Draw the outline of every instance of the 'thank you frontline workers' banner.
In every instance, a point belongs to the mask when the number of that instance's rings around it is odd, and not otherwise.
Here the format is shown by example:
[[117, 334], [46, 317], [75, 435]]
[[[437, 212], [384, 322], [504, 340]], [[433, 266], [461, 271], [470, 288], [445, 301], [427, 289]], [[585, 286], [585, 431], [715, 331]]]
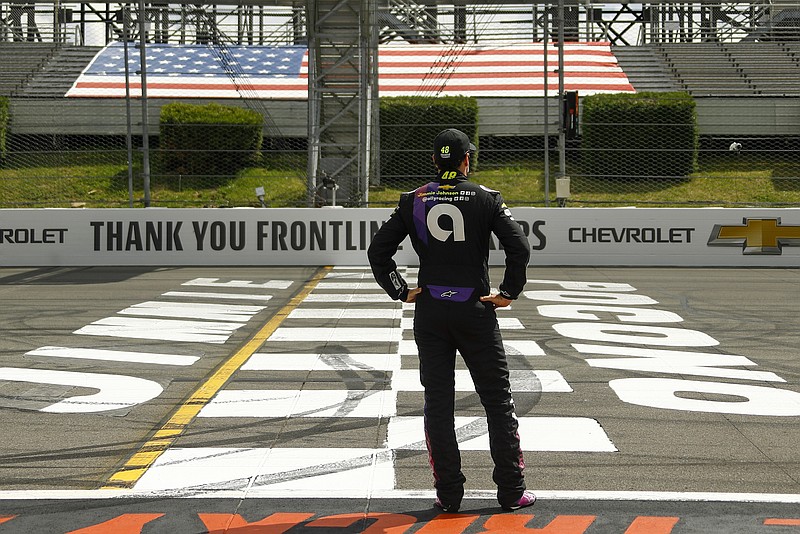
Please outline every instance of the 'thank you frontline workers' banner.
[[[133, 266], [210, 265], [366, 265], [366, 248], [383, 221], [391, 215], [391, 209], [279, 209], [244, 208], [240, 209], [26, 209], [0, 210], [0, 266], [71, 266], [128, 265]], [[531, 265], [710, 266], [800, 266], [800, 209], [758, 209], [514, 208], [513, 213], [527, 235], [532, 249]], [[395, 258], [399, 264], [414, 265], [417, 260], [407, 240]], [[496, 242], [492, 242], [491, 265], [502, 265], [504, 257]], [[437, 222], [444, 230], [453, 226], [445, 215]]]

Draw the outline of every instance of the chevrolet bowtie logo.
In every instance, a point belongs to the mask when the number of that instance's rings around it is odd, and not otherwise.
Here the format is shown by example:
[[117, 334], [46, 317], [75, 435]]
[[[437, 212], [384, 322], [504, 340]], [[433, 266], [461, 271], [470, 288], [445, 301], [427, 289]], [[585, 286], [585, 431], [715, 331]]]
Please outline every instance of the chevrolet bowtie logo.
[[800, 226], [794, 225], [781, 226], [780, 218], [763, 219], [751, 218], [744, 218], [743, 225], [715, 225], [709, 238], [708, 245], [715, 246], [741, 246], [745, 255], [781, 255], [783, 246], [800, 246]]

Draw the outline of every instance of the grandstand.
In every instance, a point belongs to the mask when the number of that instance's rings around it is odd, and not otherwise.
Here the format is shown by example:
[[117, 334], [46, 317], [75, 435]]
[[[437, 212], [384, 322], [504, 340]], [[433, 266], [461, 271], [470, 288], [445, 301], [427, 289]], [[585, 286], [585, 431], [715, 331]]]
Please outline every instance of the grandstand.
[[[24, 43], [0, 43], [0, 57], [8, 56], [10, 64], [15, 64], [17, 47], [37, 49], [39, 53], [35, 58], [35, 64], [20, 65], [14, 72], [19, 74], [8, 78], [9, 82], [0, 93], [13, 97], [12, 104], [15, 114], [15, 129], [17, 133], [26, 134], [122, 135], [125, 130], [125, 104], [118, 98], [65, 99], [65, 95], [98, 52], [101, 47], [77, 46], [55, 47]], [[665, 58], [655, 48], [647, 46], [617, 46], [612, 48], [620, 65], [637, 91], [672, 91], [685, 89], [679, 78], [672, 73]], [[522, 135], [540, 132], [542, 107], [540, 102], [517, 98], [508, 98], [506, 106], [489, 98], [479, 98], [481, 105], [482, 132], [487, 135]], [[290, 137], [302, 137], [306, 135], [304, 122], [299, 124], [303, 129], [299, 131], [297, 117], [306, 113], [305, 102], [289, 102], [282, 100], [270, 104], [272, 119], [279, 121], [278, 130]], [[158, 113], [163, 101], [155, 98], [151, 104], [151, 134], [157, 134]], [[42, 121], [43, 110], [53, 114], [53, 119]], [[25, 55], [20, 55], [20, 60], [29, 61]]]
[[[686, 91], [696, 97], [800, 96], [800, 47], [797, 43], [798, 34], [791, 25], [796, 10], [789, 4], [766, 15], [762, 4], [722, 4], [710, 7], [706, 2], [678, 14], [670, 4], [642, 5], [641, 11], [631, 12], [628, 4], [606, 5], [585, 10], [567, 1], [567, 35], [575, 34], [581, 40], [610, 39], [614, 55], [636, 91]], [[44, 27], [25, 27], [25, 18], [13, 19], [13, 5], [0, 3], [0, 94], [17, 98], [62, 98], [101, 47], [83, 43], [49, 42]], [[451, 42], [470, 38], [468, 22], [458, 27], [458, 9], [452, 8], [453, 18], [450, 22], [435, 8], [406, 1], [392, 0], [393, 9], [379, 11], [382, 41]], [[503, 39], [520, 40], [543, 35], [542, 22], [555, 16], [552, 6], [545, 5], [522, 8], [509, 2], [500, 7], [474, 8], [472, 26], [483, 25], [480, 36], [476, 32], [471, 38], [485, 42]], [[88, 10], [83, 6], [96, 4], [77, 4], [69, 10], [71, 25], [52, 26], [52, 38], [75, 34], [85, 41], [90, 19], [85, 13], [106, 13], [92, 22], [102, 25], [107, 40], [122, 35], [115, 5], [105, 4], [105, 10]], [[297, 28], [271, 28], [267, 40], [273, 42], [297, 37]], [[679, 18], [685, 26], [678, 31], [665, 32], [668, 23]], [[496, 23], [488, 21], [492, 10], [504, 16]], [[749, 9], [756, 14], [752, 20], [743, 20], [742, 15]], [[233, 34], [232, 30], [216, 29], [217, 35]], [[773, 33], [779, 25], [781, 40], [775, 40]], [[186, 27], [180, 27], [181, 40], [186, 38]], [[235, 31], [240, 41], [243, 35], [240, 25]], [[298, 17], [296, 11], [289, 11], [293, 21]], [[625, 19], [626, 13], [633, 13], [633, 20]], [[697, 26], [697, 20], [712, 27]], [[718, 21], [729, 20], [729, 28]], [[251, 18], [249, 40], [253, 39]], [[631, 34], [639, 35], [634, 43]], [[711, 12], [717, 20], [709, 19]]]
[[[669, 43], [654, 45], [612, 47], [615, 57], [636, 91], [686, 91], [696, 97], [800, 97], [800, 45], [781, 43]], [[28, 113], [41, 117], [37, 110], [43, 105], [48, 108], [59, 107], [58, 103], [97, 53], [101, 47], [57, 46], [43, 43], [0, 43], [0, 95], [12, 96], [17, 114], [16, 125], [25, 133], [34, 133], [36, 122], [48, 133], [61, 119], [44, 123]], [[74, 121], [61, 132], [90, 134], [111, 133], [97, 122], [86, 107], [92, 107], [117, 115], [115, 134], [124, 132], [124, 107], [121, 101], [99, 102], [93, 99], [85, 102], [69, 102], [70, 109], [56, 113], [61, 117], [69, 117]], [[280, 109], [289, 106], [284, 102], [276, 102], [272, 109], [276, 111], [276, 117], [296, 122], [298, 105], [294, 105], [291, 112], [281, 113]], [[300, 136], [305, 135], [290, 124], [283, 124], [280, 129]], [[484, 106], [485, 113], [491, 113], [498, 105]], [[515, 98], [512, 107], [520, 106]], [[160, 105], [156, 102], [154, 112], [158, 111]], [[34, 101], [45, 98], [45, 102]]]
[[[639, 46], [613, 46], [613, 53], [636, 91], [669, 91], [682, 90], [696, 96], [800, 96], [800, 46], [787, 43], [673, 43]], [[23, 97], [62, 98], [101, 48], [91, 46], [73, 46], [57, 47], [51, 44], [37, 43], [0, 43], [0, 95]]]
[[695, 96], [800, 96], [800, 59], [789, 44], [769, 42], [757, 43], [748, 42], [716, 43], [666, 43], [655, 46], [655, 50], [660, 56], [679, 88]]

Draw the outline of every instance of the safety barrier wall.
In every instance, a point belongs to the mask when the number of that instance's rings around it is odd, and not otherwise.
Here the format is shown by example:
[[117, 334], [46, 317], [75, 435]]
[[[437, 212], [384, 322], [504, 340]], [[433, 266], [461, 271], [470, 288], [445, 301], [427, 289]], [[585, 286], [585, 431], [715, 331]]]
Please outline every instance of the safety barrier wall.
[[[52, 267], [56, 266], [351, 265], [367, 265], [366, 250], [373, 234], [390, 214], [392, 209], [329, 208], [315, 209], [292, 208], [239, 209], [0, 209], [0, 266]], [[711, 266], [800, 267], [800, 209], [690, 208], [515, 208], [514, 215], [529, 238], [532, 250], [531, 266], [582, 265], [651, 266]], [[399, 264], [415, 265], [416, 257], [407, 240], [395, 258]], [[504, 255], [494, 241], [489, 263], [503, 266]], [[447, 230], [459, 221], [444, 221], [445, 214], [435, 223]]]

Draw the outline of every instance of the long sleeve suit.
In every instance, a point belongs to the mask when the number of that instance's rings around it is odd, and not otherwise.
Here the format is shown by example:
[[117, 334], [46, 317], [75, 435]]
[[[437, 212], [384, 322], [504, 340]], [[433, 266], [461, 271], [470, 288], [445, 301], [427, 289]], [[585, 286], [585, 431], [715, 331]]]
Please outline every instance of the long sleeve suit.
[[523, 473], [524, 463], [521, 452], [505, 354], [493, 304], [478, 300], [490, 292], [488, 262], [491, 233], [496, 235], [506, 255], [505, 270], [499, 289], [502, 296], [514, 300], [524, 287], [531, 248], [519, 225], [515, 222], [500, 193], [468, 181], [464, 175], [454, 171], [442, 171], [435, 180], [413, 191], [402, 194], [396, 210], [375, 235], [368, 250], [369, 261], [376, 280], [393, 299], [405, 300], [410, 290], [392, 258], [407, 235], [419, 259], [418, 286], [424, 289], [415, 302], [414, 334], [419, 354], [421, 381], [425, 391], [425, 431], [437, 495], [443, 502], [460, 503], [464, 484], [454, 422], [455, 393], [454, 376], [456, 351], [460, 352], [471, 374], [487, 416], [491, 453], [495, 464], [493, 478], [498, 487], [498, 499], [502, 505], [514, 502], [525, 489]]

